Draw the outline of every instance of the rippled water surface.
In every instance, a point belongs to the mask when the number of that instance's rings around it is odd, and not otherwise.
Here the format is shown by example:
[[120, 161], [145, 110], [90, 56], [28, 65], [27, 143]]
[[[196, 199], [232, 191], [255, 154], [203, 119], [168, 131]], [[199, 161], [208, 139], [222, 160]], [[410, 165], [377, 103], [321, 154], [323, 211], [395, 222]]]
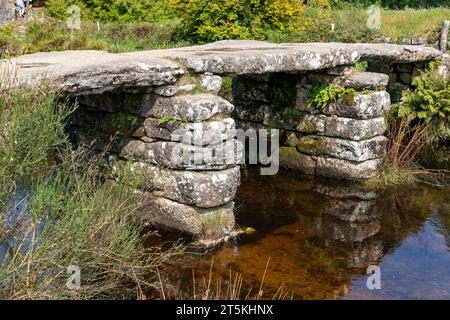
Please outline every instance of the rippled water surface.
[[[257, 231], [208, 255], [188, 255], [176, 269], [176, 282], [184, 293], [193, 291], [193, 268], [198, 283], [208, 278], [211, 261], [213, 256], [213, 278], [229, 279], [230, 269], [243, 275], [243, 292], [259, 287], [269, 257], [270, 261], [264, 283], [264, 297], [269, 298], [282, 286], [291, 293], [294, 299], [450, 299], [450, 188], [439, 189], [428, 187], [403, 188], [381, 193], [362, 189], [359, 185], [319, 180], [284, 170], [275, 176], [260, 176], [257, 168], [244, 171], [236, 202], [238, 224], [244, 227], [250, 226]], [[366, 285], [368, 277], [366, 273], [368, 265], [378, 265], [381, 269], [381, 290], [369, 290]]]

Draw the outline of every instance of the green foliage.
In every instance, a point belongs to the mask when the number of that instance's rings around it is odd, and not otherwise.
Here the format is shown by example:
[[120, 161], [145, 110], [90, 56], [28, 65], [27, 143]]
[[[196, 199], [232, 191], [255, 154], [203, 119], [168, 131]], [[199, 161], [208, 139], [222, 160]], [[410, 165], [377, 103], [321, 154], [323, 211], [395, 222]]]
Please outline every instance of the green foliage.
[[68, 30], [64, 22], [51, 21], [51, 20], [43, 22], [37, 20], [27, 24], [27, 33], [22, 37], [18, 37], [16, 28], [11, 26], [0, 28], [0, 57], [3, 58], [25, 54], [40, 52], [70, 50], [103, 50], [116, 53], [163, 48], [170, 48], [183, 45], [187, 45], [187, 43], [180, 41], [175, 42], [172, 38], [177, 29], [176, 22], [160, 24], [140, 23], [116, 23], [100, 24], [100, 31], [98, 31], [96, 23], [84, 22], [81, 30]]
[[[143, 247], [142, 225], [137, 224], [135, 216], [141, 202], [140, 194], [131, 192], [127, 186], [100, 179], [98, 175], [104, 155], [95, 156], [84, 149], [71, 150], [64, 131], [68, 118], [76, 107], [60, 101], [60, 96], [47, 84], [16, 88], [12, 76], [3, 69], [0, 78], [0, 244], [1, 252], [0, 258], [0, 299], [78, 299], [131, 298], [136, 297], [136, 292], [151, 281], [156, 281], [157, 268], [179, 250], [179, 246], [164, 252], [157, 250], [148, 250]], [[82, 281], [80, 290], [70, 290], [67, 286], [67, 268], [72, 264], [81, 268]], [[126, 176], [128, 182], [135, 183], [137, 178]], [[48, 154], [55, 154], [57, 161]]]
[[286, 120], [293, 119], [299, 119], [305, 116], [306, 114], [305, 112], [291, 107], [285, 107], [281, 109], [280, 114], [282, 118]]
[[436, 68], [436, 64], [432, 64], [431, 71], [424, 72], [421, 76], [414, 78], [415, 89], [404, 92], [403, 97], [403, 103], [395, 105], [391, 108], [391, 113], [398, 118], [407, 117], [412, 120], [418, 122], [424, 122], [428, 129], [428, 140], [432, 141], [439, 139], [445, 139], [450, 137], [450, 79], [443, 79], [432, 69]]
[[138, 117], [130, 114], [124, 113], [119, 113], [121, 112], [117, 113], [114, 113], [111, 118], [111, 127], [118, 132], [127, 135], [131, 134], [139, 128], [143, 121]]
[[264, 30], [276, 30], [282, 32], [296, 32], [316, 26], [322, 16], [329, 16], [330, 8], [327, 0], [312, 0], [307, 6], [300, 1], [280, 0], [170, 0], [176, 9], [176, 13], [182, 20], [181, 32], [183, 37], [199, 42], [209, 42], [227, 39], [265, 39]]
[[355, 66], [356, 70], [359, 72], [363, 72], [367, 71], [368, 67], [368, 62], [366, 61], [358, 61]]
[[70, 114], [74, 111], [74, 107], [70, 107], [65, 103], [58, 103], [58, 95], [53, 92], [49, 85], [38, 85], [24, 89], [15, 89], [0, 93], [0, 129], [2, 133], [0, 137], [0, 177], [4, 179], [14, 179], [19, 176], [35, 174], [45, 167], [49, 150], [53, 147], [65, 142], [66, 136], [64, 132], [64, 128]]
[[310, 108], [323, 109], [331, 102], [336, 101], [343, 98], [351, 102], [355, 92], [354, 88], [347, 88], [337, 87], [332, 85], [326, 86], [322, 85], [318, 85], [313, 87], [310, 91], [308, 95], [308, 105]]
[[189, 123], [186, 119], [178, 118], [174, 118], [169, 116], [165, 116], [159, 120], [159, 124], [162, 125], [169, 123], [171, 123], [177, 125], [184, 125]]
[[76, 5], [80, 7], [81, 11], [81, 18], [87, 20], [105, 22], [155, 22], [166, 21], [174, 18], [174, 12], [168, 0], [141, 0], [137, 1], [133, 0], [46, 0], [46, 7], [50, 15], [61, 20], [65, 20], [69, 15], [66, 9], [72, 5]]
[[220, 96], [225, 99], [229, 101], [232, 101], [233, 97], [232, 86], [233, 88], [233, 79], [230, 77], [222, 77], [222, 82], [220, 90], [218, 94]]

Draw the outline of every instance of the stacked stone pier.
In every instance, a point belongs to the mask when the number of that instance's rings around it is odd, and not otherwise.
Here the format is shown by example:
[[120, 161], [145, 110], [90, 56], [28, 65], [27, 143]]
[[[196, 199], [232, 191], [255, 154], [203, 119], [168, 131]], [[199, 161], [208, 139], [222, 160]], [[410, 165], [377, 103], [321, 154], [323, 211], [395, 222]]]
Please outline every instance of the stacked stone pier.
[[[75, 144], [89, 146], [98, 151], [107, 151], [112, 177], [121, 183], [129, 183], [133, 190], [142, 194], [143, 202], [138, 216], [141, 220], [160, 228], [184, 232], [196, 239], [211, 243], [230, 237], [235, 232], [234, 199], [240, 180], [240, 166], [245, 148], [236, 137], [236, 129], [277, 129], [281, 132], [280, 165], [307, 174], [336, 179], [365, 180], [376, 175], [386, 144], [384, 114], [389, 110], [391, 101], [389, 91], [397, 81], [408, 82], [406, 68], [412, 74], [432, 60], [441, 59], [443, 54], [429, 47], [365, 44], [275, 44], [253, 41], [224, 41], [202, 46], [119, 54], [94, 51], [76, 51], [40, 53], [0, 62], [16, 68], [19, 84], [33, 84], [47, 78], [61, 92], [79, 104], [79, 108], [72, 118], [68, 129]], [[310, 106], [311, 96], [329, 86], [348, 89], [347, 93], [319, 108]], [[369, 72], [358, 72], [354, 65], [361, 60], [369, 61]], [[232, 98], [225, 99], [219, 93], [226, 89], [232, 78]], [[139, 176], [136, 184], [119, 179]]]

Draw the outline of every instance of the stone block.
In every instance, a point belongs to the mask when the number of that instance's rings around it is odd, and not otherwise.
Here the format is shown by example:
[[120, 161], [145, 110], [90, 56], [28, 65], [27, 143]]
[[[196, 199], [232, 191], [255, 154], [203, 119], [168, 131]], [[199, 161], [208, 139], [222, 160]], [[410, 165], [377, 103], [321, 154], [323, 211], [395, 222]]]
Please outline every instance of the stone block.
[[375, 177], [378, 173], [378, 168], [382, 161], [381, 159], [374, 159], [362, 162], [357, 163], [345, 160], [333, 158], [318, 157], [316, 171], [316, 175], [324, 177], [340, 179], [345, 180], [366, 180]]
[[358, 141], [373, 138], [373, 137], [383, 135], [386, 129], [384, 117], [374, 118], [373, 119], [361, 120], [349, 118], [335, 117], [326, 117], [324, 123], [325, 121], [325, 128], [324, 132], [326, 136], [334, 137]]
[[382, 136], [378, 136], [367, 140], [357, 141], [320, 136], [306, 136], [301, 138], [297, 148], [301, 153], [317, 156], [323, 155], [345, 160], [356, 162], [360, 162], [381, 157], [387, 144], [387, 138]]
[[146, 143], [140, 140], [124, 140], [120, 147], [120, 156], [129, 159], [138, 160], [172, 169], [203, 170], [223, 170], [241, 163], [243, 148], [242, 144], [236, 140], [229, 140], [216, 145], [203, 147], [184, 144], [184, 143], [159, 141], [152, 143]]
[[228, 140], [233, 139], [236, 134], [236, 128], [234, 120], [231, 118], [227, 118], [217, 121], [211, 121], [183, 124], [172, 122], [161, 123], [159, 119], [147, 118], [144, 123], [146, 135], [151, 138], [160, 139], [170, 141], [183, 142], [187, 144], [198, 145], [209, 145], [216, 144]]
[[323, 113], [326, 115], [360, 119], [367, 119], [381, 117], [390, 110], [391, 100], [389, 94], [384, 91], [380, 91], [367, 94], [354, 94], [350, 99], [340, 99], [337, 101], [331, 102], [328, 106], [324, 108]]
[[[230, 234], [234, 228], [235, 224], [233, 210], [234, 206], [233, 202], [227, 204], [219, 207], [204, 209], [197, 208], [183, 204], [164, 198], [155, 196], [149, 193], [143, 193], [144, 200], [137, 213], [139, 220], [162, 229], [173, 231], [179, 231], [192, 236], [197, 239], [204, 238], [207, 234], [210, 238], [213, 234], [216, 238], [221, 238]], [[217, 225], [212, 224], [215, 221]]]

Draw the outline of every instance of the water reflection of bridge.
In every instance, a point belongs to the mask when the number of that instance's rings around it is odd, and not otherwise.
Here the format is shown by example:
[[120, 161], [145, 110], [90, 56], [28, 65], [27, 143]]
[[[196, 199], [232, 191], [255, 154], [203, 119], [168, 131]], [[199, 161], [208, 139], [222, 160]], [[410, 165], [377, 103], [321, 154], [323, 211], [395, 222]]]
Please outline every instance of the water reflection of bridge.
[[276, 290], [283, 281], [288, 288], [294, 291], [297, 298], [336, 298], [349, 291], [354, 276], [365, 275], [367, 267], [371, 264], [378, 264], [386, 254], [391, 253], [408, 235], [417, 233], [429, 215], [433, 212], [428, 205], [432, 202], [437, 203], [441, 210], [449, 210], [445, 203], [445, 192], [436, 192], [431, 189], [403, 190], [381, 193], [365, 189], [359, 184], [353, 184], [319, 180], [282, 172], [276, 177], [262, 177], [252, 174], [243, 174], [243, 184], [238, 193], [238, 203], [242, 205], [237, 215], [238, 222], [244, 225], [250, 225], [259, 231], [253, 237], [243, 240], [238, 248], [226, 248], [216, 254], [215, 262], [224, 273], [224, 278], [230, 267], [234, 270], [244, 273], [248, 285], [254, 285], [261, 279], [268, 257], [272, 257], [270, 272], [266, 285]]

